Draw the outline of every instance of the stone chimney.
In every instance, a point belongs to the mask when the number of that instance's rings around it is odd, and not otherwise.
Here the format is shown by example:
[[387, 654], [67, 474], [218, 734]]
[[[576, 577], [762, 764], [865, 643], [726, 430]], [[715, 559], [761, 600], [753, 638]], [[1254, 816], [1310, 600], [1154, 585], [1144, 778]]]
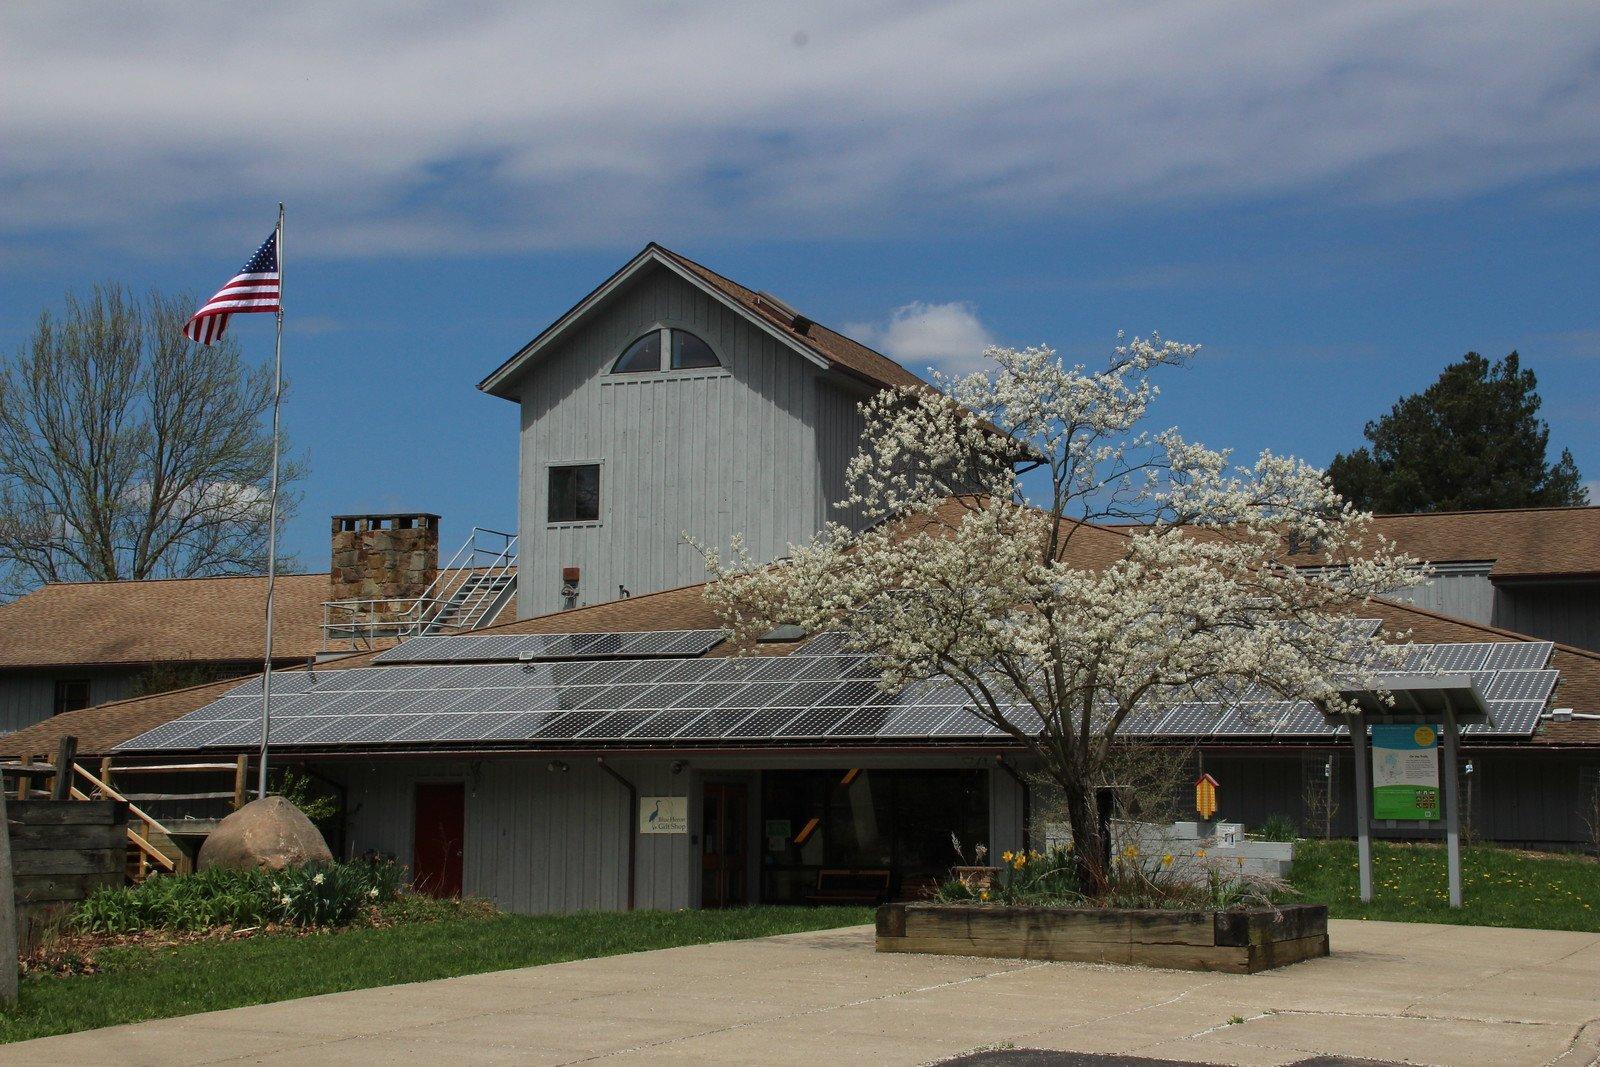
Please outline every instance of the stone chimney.
[[[423, 595], [437, 575], [439, 559], [439, 515], [424, 513], [393, 514], [337, 515], [332, 518], [329, 600], [410, 601]], [[376, 614], [405, 610], [406, 604], [373, 604]]]

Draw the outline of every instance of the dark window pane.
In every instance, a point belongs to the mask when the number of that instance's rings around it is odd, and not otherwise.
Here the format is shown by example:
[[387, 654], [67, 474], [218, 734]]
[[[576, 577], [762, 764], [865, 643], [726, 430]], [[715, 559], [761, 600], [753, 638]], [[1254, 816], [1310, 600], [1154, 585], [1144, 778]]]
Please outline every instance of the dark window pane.
[[617, 360], [612, 369], [614, 373], [632, 373], [657, 371], [661, 370], [661, 338], [659, 330], [653, 330], [632, 343]]
[[594, 465], [550, 467], [549, 480], [549, 522], [597, 521], [599, 517], [599, 465]]
[[57, 680], [54, 687], [54, 695], [53, 714], [59, 714], [87, 707], [90, 702], [90, 689], [88, 680]]
[[720, 366], [720, 362], [708, 344], [694, 334], [675, 329], [671, 331], [671, 368], [676, 369], [684, 369]]

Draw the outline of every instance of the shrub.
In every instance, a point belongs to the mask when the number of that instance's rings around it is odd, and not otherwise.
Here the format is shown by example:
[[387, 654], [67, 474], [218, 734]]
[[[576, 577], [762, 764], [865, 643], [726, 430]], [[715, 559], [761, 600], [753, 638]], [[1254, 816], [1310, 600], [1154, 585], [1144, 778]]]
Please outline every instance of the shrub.
[[198, 931], [216, 927], [250, 927], [278, 923], [301, 926], [337, 926], [352, 923], [367, 905], [387, 903], [396, 897], [401, 873], [394, 864], [323, 863], [273, 872], [216, 868], [191, 874], [152, 877], [137, 886], [98, 889], [75, 909], [69, 925], [84, 933], [125, 934], [151, 930]]
[[1293, 820], [1284, 814], [1273, 814], [1263, 821], [1255, 835], [1263, 840], [1278, 842], [1294, 842], [1297, 838], [1297, 827]]
[[1271, 905], [1276, 900], [1294, 895], [1286, 882], [1244, 870], [1242, 860], [1211, 856], [1200, 848], [1192, 857], [1167, 851], [1158, 855], [1144, 854], [1131, 842], [1113, 856], [1106, 892], [1092, 896], [1081, 889], [1069, 849], [1057, 849], [1046, 855], [1035, 851], [1001, 853], [1002, 864], [989, 879], [969, 875], [953, 877], [936, 888], [932, 899], [942, 903], [984, 903], [997, 905], [1134, 909], [1229, 909]]

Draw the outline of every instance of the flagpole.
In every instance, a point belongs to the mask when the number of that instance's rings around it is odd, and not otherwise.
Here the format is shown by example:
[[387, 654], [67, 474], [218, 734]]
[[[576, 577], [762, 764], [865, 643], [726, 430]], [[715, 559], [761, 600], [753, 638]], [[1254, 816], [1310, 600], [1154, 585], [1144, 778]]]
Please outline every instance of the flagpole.
[[272, 417], [271, 463], [267, 576], [265, 615], [265, 636], [258, 785], [258, 798], [266, 798], [268, 778], [268, 742], [271, 718], [270, 705], [272, 676], [277, 515], [278, 511], [279, 459], [279, 435], [281, 396], [281, 354], [284, 319], [283, 302], [284, 249], [283, 240], [284, 205], [280, 201], [275, 243], [277, 259], [279, 296], [276, 323]]

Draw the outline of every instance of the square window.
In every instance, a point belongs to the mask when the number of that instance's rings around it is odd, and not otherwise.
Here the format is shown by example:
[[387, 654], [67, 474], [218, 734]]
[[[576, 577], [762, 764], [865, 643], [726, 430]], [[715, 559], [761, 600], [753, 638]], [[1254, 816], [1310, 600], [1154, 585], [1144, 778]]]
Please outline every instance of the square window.
[[599, 520], [600, 468], [598, 464], [550, 467], [549, 472], [549, 494], [548, 521], [552, 523], [571, 522], [593, 522]]
[[90, 684], [88, 680], [80, 679], [65, 679], [55, 681], [54, 690], [53, 715], [88, 707], [90, 703]]

